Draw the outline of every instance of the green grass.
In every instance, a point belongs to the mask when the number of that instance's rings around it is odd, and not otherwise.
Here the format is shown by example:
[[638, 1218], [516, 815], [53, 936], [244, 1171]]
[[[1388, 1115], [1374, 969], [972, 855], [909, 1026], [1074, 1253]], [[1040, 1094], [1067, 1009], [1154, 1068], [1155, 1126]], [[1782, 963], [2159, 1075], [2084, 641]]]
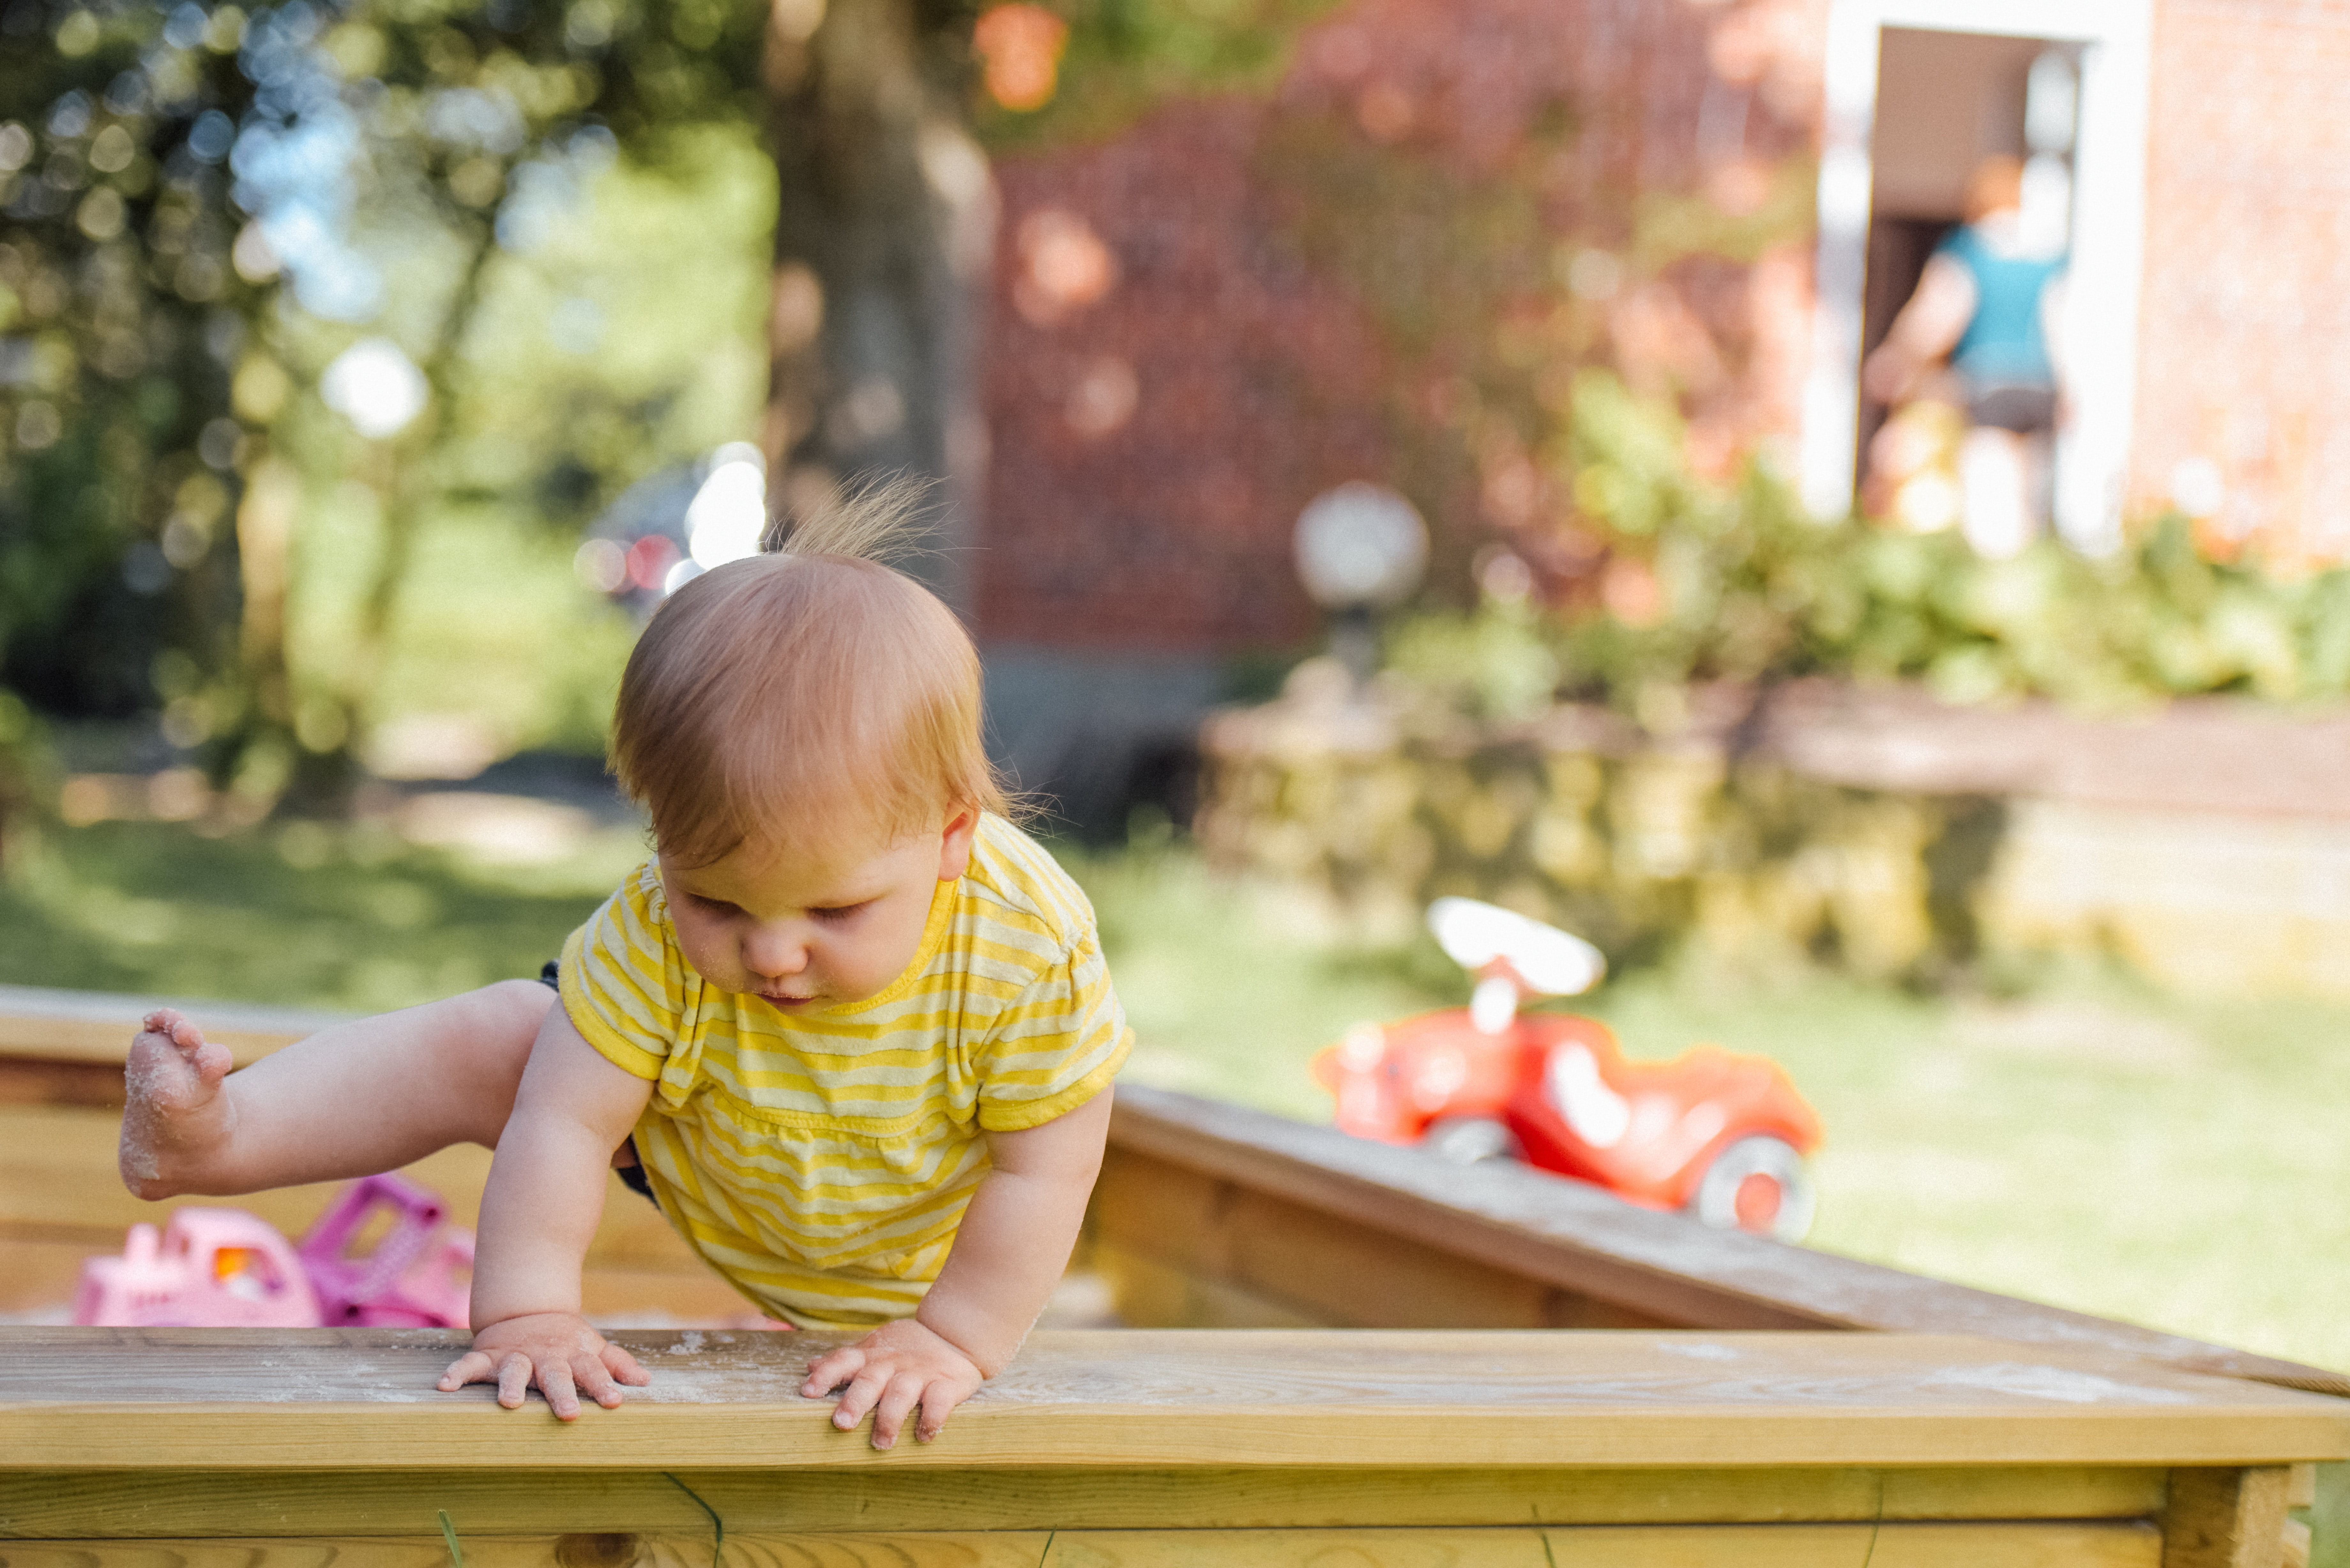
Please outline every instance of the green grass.
[[[1818, 1246], [1933, 1275], [2322, 1365], [2350, 1367], [2350, 1008], [2310, 1002], [2199, 1003], [2084, 981], [2002, 1003], [1929, 999], [1810, 974], [1771, 983], [1688, 970], [1631, 976], [1581, 1003], [1616, 1026], [1633, 1054], [1667, 1056], [1700, 1039], [1777, 1057], [1824, 1116]], [[18, 836], [0, 881], [0, 981], [380, 1010], [536, 970], [644, 851], [634, 831], [602, 831], [559, 864], [515, 869], [407, 846], [383, 827], [278, 826], [213, 840], [172, 825], [112, 823]], [[1328, 1113], [1306, 1062], [1350, 1023], [1461, 1001], [1466, 984], [1430, 944], [1392, 953], [1347, 953], [1316, 941], [1300, 910], [1219, 884], [1182, 848], [1066, 857], [1096, 901], [1113, 971], [1139, 1039], [1131, 1076], [1315, 1119]]]
[[385, 1011], [505, 978], [533, 974], [645, 853], [640, 835], [622, 828], [595, 835], [560, 864], [503, 867], [409, 846], [380, 825], [337, 829], [302, 822], [213, 839], [168, 824], [110, 822], [74, 830], [47, 827], [15, 839], [0, 886], [0, 982], [266, 1002], [359, 1011]]
[[[1954, 1281], [2324, 1366], [2350, 1368], [2350, 1008], [2310, 1002], [2192, 1003], [2087, 978], [2002, 1003], [1931, 999], [1812, 973], [1771, 983], [1690, 969], [1630, 976], [1575, 1005], [1611, 1023], [1632, 1055], [1667, 1057], [1700, 1040], [1776, 1057], [1823, 1116], [1828, 1141], [1815, 1161], [1823, 1201], [1812, 1245]], [[1328, 1108], [1305, 1064], [1350, 1023], [1465, 1001], [1466, 982], [1429, 944], [1388, 955], [1346, 954], [1306, 940], [1298, 911], [1235, 897], [1180, 853], [1072, 859], [1097, 906], [1112, 970], [1140, 1039], [1131, 1076], [1319, 1119]]]

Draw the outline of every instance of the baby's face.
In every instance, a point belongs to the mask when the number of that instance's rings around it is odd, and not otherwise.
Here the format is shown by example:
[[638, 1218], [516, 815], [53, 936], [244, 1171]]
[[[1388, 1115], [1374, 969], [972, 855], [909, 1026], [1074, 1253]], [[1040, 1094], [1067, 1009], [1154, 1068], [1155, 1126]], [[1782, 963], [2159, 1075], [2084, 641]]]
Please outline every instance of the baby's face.
[[747, 844], [712, 865], [685, 869], [663, 855], [660, 862], [669, 909], [686, 959], [705, 981], [727, 992], [758, 994], [787, 1012], [859, 1001], [887, 988], [918, 954], [937, 883], [961, 877], [968, 863], [977, 814], [964, 810], [947, 819], [941, 828], [888, 844], [848, 845], [823, 852], [779, 852], [770, 846]]

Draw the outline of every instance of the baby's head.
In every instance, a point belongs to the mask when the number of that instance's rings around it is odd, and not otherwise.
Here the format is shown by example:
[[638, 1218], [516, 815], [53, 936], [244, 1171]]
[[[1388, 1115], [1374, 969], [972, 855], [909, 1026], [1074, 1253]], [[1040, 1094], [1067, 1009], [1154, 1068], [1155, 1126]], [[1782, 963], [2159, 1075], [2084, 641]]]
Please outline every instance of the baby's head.
[[748, 841], [807, 851], [897, 838], [931, 827], [960, 806], [1003, 812], [1006, 799], [983, 748], [980, 664], [970, 637], [953, 613], [930, 591], [875, 556], [907, 537], [913, 493], [900, 485], [854, 497], [795, 533], [781, 551], [729, 563], [687, 582], [655, 614], [627, 664], [616, 708], [611, 758], [624, 789], [649, 810], [663, 857], [681, 865], [712, 864]]
[[970, 638], [954, 614], [930, 591], [874, 556], [905, 536], [914, 493], [899, 486], [853, 498], [795, 534], [784, 550], [721, 566], [682, 586], [653, 617], [628, 663], [616, 708], [611, 759], [624, 788], [650, 811], [672, 913], [694, 966], [716, 984], [786, 1002], [851, 1000], [881, 970], [910, 959], [935, 881], [959, 873], [979, 814], [1008, 806], [982, 742], [980, 665]]

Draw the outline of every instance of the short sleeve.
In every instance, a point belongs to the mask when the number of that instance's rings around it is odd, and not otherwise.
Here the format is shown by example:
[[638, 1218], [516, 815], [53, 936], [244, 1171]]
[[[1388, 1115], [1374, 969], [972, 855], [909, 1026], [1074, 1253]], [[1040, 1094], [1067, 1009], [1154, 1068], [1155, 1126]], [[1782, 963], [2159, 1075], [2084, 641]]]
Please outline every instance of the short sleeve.
[[985, 1131], [1017, 1131], [1046, 1123], [1087, 1102], [1107, 1085], [1124, 1062], [1133, 1042], [1095, 935], [1088, 929], [1055, 964], [1042, 972], [997, 1019], [980, 1056], [977, 1121]]
[[664, 919], [655, 907], [659, 888], [649, 867], [626, 883], [566, 941], [559, 966], [559, 992], [567, 1017], [593, 1048], [629, 1074], [647, 1079], [660, 1079], [685, 1011], [688, 971]]

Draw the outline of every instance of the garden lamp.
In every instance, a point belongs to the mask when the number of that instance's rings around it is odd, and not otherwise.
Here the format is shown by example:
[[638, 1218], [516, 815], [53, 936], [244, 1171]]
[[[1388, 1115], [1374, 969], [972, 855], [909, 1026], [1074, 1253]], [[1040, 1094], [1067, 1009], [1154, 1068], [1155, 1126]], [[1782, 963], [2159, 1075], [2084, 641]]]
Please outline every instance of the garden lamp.
[[1360, 686], [1377, 667], [1377, 616], [1403, 600], [1419, 586], [1428, 557], [1428, 533], [1419, 514], [1404, 496], [1387, 487], [1358, 481], [1344, 483], [1315, 497], [1300, 514], [1293, 537], [1297, 571], [1306, 592], [1330, 617], [1330, 649]]

